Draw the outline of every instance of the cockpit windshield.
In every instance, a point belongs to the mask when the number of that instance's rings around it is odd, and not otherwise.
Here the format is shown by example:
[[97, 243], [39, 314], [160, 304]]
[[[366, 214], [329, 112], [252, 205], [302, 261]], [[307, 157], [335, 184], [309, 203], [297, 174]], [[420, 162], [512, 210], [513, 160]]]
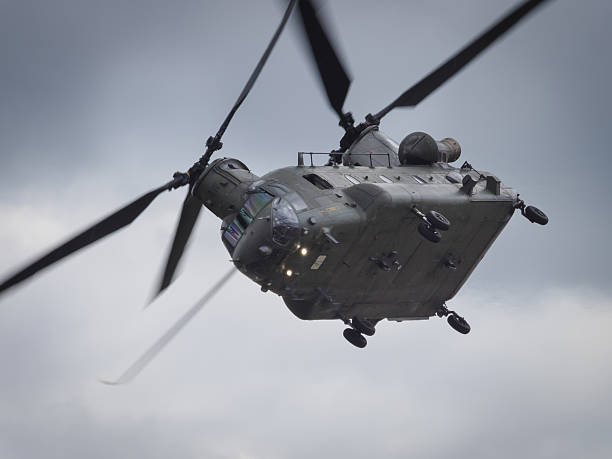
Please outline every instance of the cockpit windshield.
[[270, 194], [263, 192], [258, 192], [250, 195], [240, 212], [245, 211], [254, 218], [261, 209], [273, 198]]
[[273, 196], [263, 191], [260, 191], [255, 193], [250, 194], [247, 200], [234, 219], [228, 226], [224, 232], [223, 237], [232, 248], [235, 248], [242, 235], [250, 224], [261, 210], [273, 199]]
[[274, 242], [282, 246], [286, 246], [298, 237], [299, 233], [299, 221], [295, 212], [286, 200], [277, 197], [272, 204], [272, 238]]

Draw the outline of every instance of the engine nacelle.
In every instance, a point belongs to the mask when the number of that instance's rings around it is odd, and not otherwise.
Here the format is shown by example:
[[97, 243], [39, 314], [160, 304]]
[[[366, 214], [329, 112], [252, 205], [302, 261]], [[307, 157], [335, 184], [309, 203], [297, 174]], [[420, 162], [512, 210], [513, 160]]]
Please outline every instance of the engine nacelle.
[[423, 132], [414, 132], [405, 137], [400, 144], [398, 154], [401, 165], [428, 164], [439, 162], [449, 163], [457, 160], [460, 156], [461, 152], [461, 148], [459, 144], [455, 139], [449, 138], [445, 138], [439, 141], [434, 140], [431, 136]]
[[202, 174], [193, 186], [192, 194], [197, 198], [209, 209], [217, 216], [222, 219], [229, 215], [238, 211], [242, 206], [245, 200], [245, 194], [251, 184], [260, 178], [256, 175], [251, 173], [244, 163], [236, 159], [228, 158], [220, 158], [212, 162]]

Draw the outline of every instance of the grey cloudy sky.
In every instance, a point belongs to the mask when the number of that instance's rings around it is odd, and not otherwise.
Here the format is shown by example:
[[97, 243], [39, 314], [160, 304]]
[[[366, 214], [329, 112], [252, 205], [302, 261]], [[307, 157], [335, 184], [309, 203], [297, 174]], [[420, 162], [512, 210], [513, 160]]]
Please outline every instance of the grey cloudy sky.
[[[607, 458], [611, 455], [612, 307], [609, 269], [610, 177], [608, 170], [612, 68], [609, 47], [610, 1], [551, 1], [414, 110], [397, 110], [385, 118], [382, 129], [397, 140], [416, 129], [460, 140], [464, 157], [479, 169], [490, 170], [551, 216], [545, 229], [515, 217], [451, 305], [468, 317], [474, 331], [467, 337], [456, 334], [441, 320], [401, 324], [382, 322], [366, 350], [356, 351], [341, 338], [341, 323], [299, 321], [273, 293], [263, 294], [247, 278], [235, 276], [225, 289], [131, 385], [103, 387], [96, 378], [114, 378], [225, 271], [228, 257], [218, 238], [218, 220], [207, 212], [201, 219], [180, 278], [156, 304], [142, 312], [163, 259], [183, 196], [182, 191], [162, 195], [135, 224], [5, 295], [0, 305], [0, 458], [145, 457], [276, 458], [345, 457]], [[21, 1], [1, 0], [0, 5], [0, 246], [3, 274], [125, 202], [167, 180], [175, 170], [186, 168], [200, 155], [204, 139], [215, 132], [240, 91], [280, 19], [283, 1]], [[326, 11], [354, 81], [345, 106], [358, 117], [382, 108], [517, 2], [512, 0], [350, 1], [328, 1]], [[335, 147], [341, 133], [303, 49], [295, 23], [289, 24], [255, 87], [225, 134], [223, 154], [241, 158], [256, 173], [295, 163], [297, 150], [326, 151]]]

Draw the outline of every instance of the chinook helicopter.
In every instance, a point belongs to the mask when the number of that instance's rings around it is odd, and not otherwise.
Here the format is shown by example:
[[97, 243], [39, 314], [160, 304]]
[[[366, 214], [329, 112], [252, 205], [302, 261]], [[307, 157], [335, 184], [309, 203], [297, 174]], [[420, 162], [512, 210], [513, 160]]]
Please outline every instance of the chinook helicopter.
[[[302, 320], [340, 320], [347, 326], [342, 335], [358, 349], [367, 346], [366, 336], [374, 336], [379, 320], [402, 321], [445, 317], [452, 328], [463, 334], [469, 333], [470, 325], [462, 316], [447, 307], [517, 209], [531, 222], [545, 226], [549, 219], [537, 207], [527, 206], [515, 191], [490, 172], [477, 170], [465, 161], [459, 168], [450, 164], [459, 161], [462, 147], [452, 138], [436, 140], [422, 131], [409, 134], [398, 144], [379, 129], [382, 118], [396, 107], [413, 107], [447, 81], [496, 40], [546, 0], [525, 0], [466, 46], [376, 114], [367, 114], [364, 121], [356, 125], [352, 114], [343, 108], [351, 81], [332, 44], [315, 5], [309, 0], [290, 0], [280, 24], [237, 100], [216, 134], [208, 138], [204, 155], [186, 172], [175, 172], [172, 180], [135, 200], [56, 248], [2, 282], [0, 294], [56, 262], [131, 223], [164, 191], [188, 187], [166, 264], [155, 293], [155, 297], [170, 286], [202, 206], [221, 219], [220, 235], [234, 265], [194, 306], [113, 384], [130, 381], [184, 326], [238, 270], [259, 285], [262, 291], [279, 294], [292, 313]], [[344, 132], [339, 148], [328, 152], [298, 152], [296, 165], [274, 170], [260, 177], [251, 172], [241, 160], [233, 158], [210, 159], [223, 146], [221, 140], [229, 124], [253, 86], [296, 5], [304, 33], [332, 109], [336, 112]]]

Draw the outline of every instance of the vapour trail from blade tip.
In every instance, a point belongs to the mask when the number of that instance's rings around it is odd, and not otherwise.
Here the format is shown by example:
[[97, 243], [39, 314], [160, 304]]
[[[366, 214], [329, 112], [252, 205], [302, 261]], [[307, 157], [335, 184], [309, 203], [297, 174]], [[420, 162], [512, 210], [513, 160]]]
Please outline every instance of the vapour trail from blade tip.
[[189, 191], [183, 203], [179, 219], [176, 225], [175, 234], [171, 247], [169, 251], [165, 267], [159, 281], [159, 284], [154, 294], [145, 308], [153, 302], [173, 281], [180, 260], [185, 250], [201, 210], [202, 205]]
[[[176, 228], [172, 243], [159, 283], [153, 296], [152, 301], [168, 287], [173, 282], [176, 270], [181, 260], [201, 210], [202, 204], [189, 193], [184, 202]], [[297, 0], [291, 0], [288, 5], [283, 17], [272, 38], [235, 103], [223, 122], [214, 138], [219, 142], [224, 134], [230, 122], [254, 85], [277, 42], [288, 20]], [[205, 154], [200, 160], [202, 167], [206, 168], [211, 155], [217, 150], [208, 146]]]
[[156, 357], [159, 353], [187, 324], [207, 303], [224, 285], [236, 271], [233, 266], [230, 271], [223, 276], [197, 303], [193, 306], [137, 360], [115, 381], [100, 380], [100, 382], [109, 385], [115, 385], [126, 384], [135, 378], [146, 366], [152, 359]]

